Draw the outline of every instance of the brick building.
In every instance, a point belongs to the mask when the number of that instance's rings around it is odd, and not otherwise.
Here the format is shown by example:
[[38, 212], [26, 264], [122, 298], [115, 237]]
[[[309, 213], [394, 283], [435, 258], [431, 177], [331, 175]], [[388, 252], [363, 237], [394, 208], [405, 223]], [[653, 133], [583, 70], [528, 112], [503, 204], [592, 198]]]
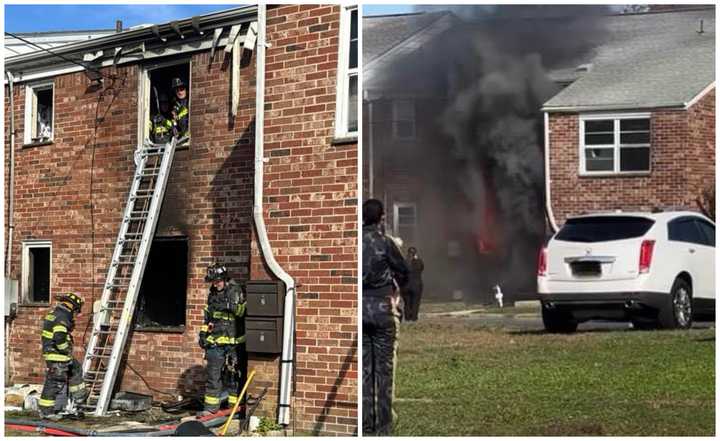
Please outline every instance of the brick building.
[[671, 9], [663, 12], [612, 16], [605, 18], [611, 40], [596, 48], [593, 59], [580, 60], [577, 68], [554, 72], [556, 80], [569, 85], [544, 104], [544, 110], [548, 115], [549, 191], [550, 204], [556, 223], [561, 225], [568, 216], [588, 212], [615, 210], [699, 209], [697, 200], [705, 190], [715, 188], [715, 8], [681, 10]]
[[[12, 90], [5, 84], [5, 127], [10, 128], [10, 114], [15, 114], [14, 183], [5, 193], [14, 197], [13, 217], [4, 219], [13, 235], [9, 252], [10, 279], [20, 280], [18, 306], [8, 334], [10, 383], [42, 383], [45, 368], [40, 355], [39, 330], [50, 299], [59, 292], [74, 290], [87, 300], [75, 332], [75, 357], [83, 358], [93, 303], [102, 291], [134, 170], [133, 154], [147, 133], [146, 122], [155, 105], [155, 89], [164, 89], [171, 77], [179, 76], [189, 83], [190, 143], [177, 150], [143, 282], [134, 327], [127, 343], [126, 361], [118, 377], [119, 389], [153, 394], [159, 400], [171, 398], [148, 390], [146, 384], [174, 395], [200, 393], [204, 388], [204, 359], [197, 340], [209, 286], [203, 281], [206, 267], [217, 259], [225, 263], [235, 280], [271, 280], [253, 223], [254, 142], [256, 63], [251, 24], [258, 21], [257, 7], [242, 7], [53, 48], [63, 59], [40, 51], [7, 58], [5, 66], [14, 78]], [[357, 432], [357, 79], [357, 9], [351, 6], [289, 5], [268, 7], [265, 89], [265, 148], [263, 213], [275, 259], [297, 282], [295, 369], [289, 425], [300, 433], [347, 435]], [[261, 410], [268, 416], [276, 416], [281, 362], [278, 354], [250, 353], [249, 366], [259, 372], [250, 392], [257, 395], [265, 386], [269, 390]], [[5, 164], [10, 163], [10, 137], [6, 135]], [[68, 58], [85, 62], [86, 68], [67, 62]], [[5, 168], [5, 182], [10, 182], [10, 167]], [[10, 93], [15, 105], [10, 113]]]

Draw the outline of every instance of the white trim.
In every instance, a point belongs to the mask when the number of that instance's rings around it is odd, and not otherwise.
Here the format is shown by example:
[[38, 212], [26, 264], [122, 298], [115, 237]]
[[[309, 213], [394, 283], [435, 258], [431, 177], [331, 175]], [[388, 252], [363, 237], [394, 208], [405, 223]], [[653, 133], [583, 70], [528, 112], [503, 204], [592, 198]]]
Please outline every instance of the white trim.
[[[635, 112], [631, 113], [592, 113], [579, 115], [578, 140], [578, 156], [579, 154], [578, 174], [583, 177], [590, 176], [599, 177], [603, 176], [642, 175], [649, 175], [652, 171], [652, 142], [642, 145], [622, 147], [620, 143], [620, 121], [626, 119], [647, 119], [651, 121], [651, 113], [646, 113]], [[613, 170], [589, 171], [586, 168], [585, 128], [584, 122], [595, 120], [613, 120], [613, 144], [601, 145], [594, 146], [589, 148], [606, 149], [613, 149]], [[649, 170], [620, 171], [620, 156], [621, 148], [632, 148], [634, 147], [650, 149]], [[650, 126], [650, 137], [652, 137], [652, 129]]]
[[546, 206], [547, 214], [550, 226], [554, 233], [558, 232], [558, 228], [552, 208], [551, 193], [550, 159], [550, 137], [549, 116], [547, 112], [544, 112], [544, 142], [545, 150], [544, 148], [545, 164], [545, 174]]
[[360, 112], [357, 108], [358, 122], [358, 130], [354, 131], [349, 131], [347, 121], [349, 102], [348, 89], [350, 76], [355, 75], [358, 79], [358, 108], [360, 100], [360, 91], [362, 86], [359, 81], [359, 65], [361, 56], [360, 49], [360, 44], [358, 44], [358, 67], [351, 69], [347, 68], [349, 62], [350, 52], [350, 42], [351, 20], [352, 12], [357, 10], [358, 18], [358, 38], [360, 34], [360, 29], [362, 22], [357, 5], [341, 6], [340, 19], [338, 63], [336, 86], [335, 138], [358, 137], [360, 118]]
[[715, 81], [713, 81], [699, 93], [689, 101], [685, 103], [684, 102], [684, 107], [686, 110], [688, 109], [695, 104], [700, 100], [708, 93], [715, 88]]
[[47, 240], [30, 240], [22, 242], [21, 263], [21, 283], [20, 304], [29, 304], [46, 303], [36, 301], [30, 298], [30, 293], [28, 292], [29, 282], [29, 250], [35, 248], [49, 248], [49, 288], [48, 305], [52, 300], [52, 292], [51, 288], [52, 284], [52, 242]]
[[[138, 146], [142, 146], [144, 141], [145, 137], [149, 137], [148, 126], [150, 119], [150, 113], [152, 94], [149, 73], [154, 70], [168, 67], [178, 65], [188, 64], [188, 85], [187, 89], [188, 99], [188, 109], [192, 108], [191, 102], [192, 98], [191, 88], [192, 84], [192, 57], [162, 61], [157, 61], [139, 65], [138, 98]], [[190, 120], [188, 120], [188, 130], [191, 134], [190, 127]], [[182, 144], [183, 147], [189, 145], [190, 138], [187, 143]]]
[[[413, 221], [412, 226], [414, 235], [417, 236], [417, 208], [416, 203], [412, 202], [393, 202], [393, 235], [402, 239], [404, 243], [408, 243], [408, 238], [404, 238], [400, 236], [399, 227], [400, 227], [399, 220], [399, 208], [413, 208]], [[417, 237], [413, 237], [412, 240], [417, 240]], [[404, 224], [404, 226], [411, 226], [408, 224]]]
[[[401, 141], [416, 140], [416, 109], [415, 107], [416, 103], [413, 99], [394, 99], [392, 102], [392, 124], [393, 138]], [[398, 112], [399, 104], [409, 103], [410, 107], [412, 110], [412, 117], [409, 119], [399, 119]], [[398, 130], [398, 122], [412, 122], [412, 134], [409, 136], [400, 136]]]
[[51, 128], [51, 136], [49, 140], [41, 142], [54, 142], [55, 128], [56, 124], [55, 117], [55, 94], [54, 79], [53, 80], [31, 83], [25, 85], [25, 104], [24, 113], [23, 136], [23, 146], [31, 145], [34, 144], [31, 137], [33, 131], [32, 122], [32, 103], [33, 99], [36, 95], [36, 90], [51, 88], [52, 92], [52, 105]]

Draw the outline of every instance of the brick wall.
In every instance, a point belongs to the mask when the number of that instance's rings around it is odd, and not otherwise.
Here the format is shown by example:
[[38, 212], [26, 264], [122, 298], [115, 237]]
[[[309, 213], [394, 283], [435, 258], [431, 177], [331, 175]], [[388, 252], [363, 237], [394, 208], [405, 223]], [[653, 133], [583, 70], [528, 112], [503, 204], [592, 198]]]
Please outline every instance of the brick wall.
[[[266, 143], [265, 200], [269, 235], [278, 260], [298, 282], [297, 335], [298, 366], [294, 416], [299, 430], [345, 435], [356, 431], [357, 369], [356, 216], [357, 144], [332, 145], [339, 16], [339, 7], [290, 6], [269, 9], [267, 85]], [[21, 242], [32, 238], [53, 241], [51, 293], [73, 290], [89, 301], [74, 333], [76, 344], [75, 356], [81, 359], [92, 300], [100, 296], [134, 168], [133, 153], [137, 140], [137, 114], [138, 66], [133, 65], [102, 71], [118, 75], [113, 92], [107, 79], [103, 92], [90, 89], [84, 73], [55, 77], [55, 144], [22, 149], [24, 85], [15, 88], [16, 143], [15, 231], [12, 255], [13, 277], [20, 278]], [[240, 106], [236, 119], [230, 119], [230, 70], [222, 67], [221, 50], [211, 64], [208, 51], [191, 56], [191, 147], [177, 152], [157, 232], [157, 236], [186, 236], [189, 244], [186, 328], [178, 332], [133, 332], [129, 338], [128, 361], [154, 388], [179, 395], [204, 389], [204, 360], [196, 340], [208, 291], [203, 279], [206, 266], [218, 258], [227, 264], [233, 278], [267, 278], [252, 231], [254, 87], [255, 59], [241, 69]], [[45, 371], [40, 352], [39, 329], [47, 307], [21, 306], [10, 335], [12, 382], [42, 383]], [[259, 371], [251, 392], [270, 388], [261, 412], [274, 417], [278, 394], [279, 358], [251, 354], [250, 367]], [[136, 374], [126, 368], [121, 376], [122, 389], [150, 392]], [[100, 96], [100, 114], [106, 114], [94, 136], [96, 104]], [[155, 399], [170, 399], [156, 392]]]
[[659, 110], [651, 112], [651, 174], [642, 176], [582, 177], [579, 174], [579, 119], [577, 114], [550, 114], [550, 162], [552, 207], [557, 222], [561, 226], [567, 217], [585, 212], [605, 211], [618, 209], [648, 211], [656, 207], [681, 207], [691, 210], [697, 210], [696, 198], [699, 194], [698, 189], [710, 182], [714, 185], [714, 144], [714, 92], [708, 94], [689, 110]]

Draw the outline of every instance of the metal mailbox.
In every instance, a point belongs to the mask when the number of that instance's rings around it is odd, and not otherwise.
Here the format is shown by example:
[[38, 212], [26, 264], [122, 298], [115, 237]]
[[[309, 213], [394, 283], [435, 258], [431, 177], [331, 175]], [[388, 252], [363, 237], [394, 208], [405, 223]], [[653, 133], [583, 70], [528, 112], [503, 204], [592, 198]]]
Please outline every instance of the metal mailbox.
[[285, 295], [285, 287], [283, 282], [279, 281], [247, 281], [246, 286], [247, 315], [251, 317], [279, 317], [283, 316], [283, 312]]
[[282, 352], [282, 345], [283, 321], [282, 317], [271, 318], [269, 317], [247, 317], [245, 322], [246, 324], [246, 347], [248, 352], [277, 354]]

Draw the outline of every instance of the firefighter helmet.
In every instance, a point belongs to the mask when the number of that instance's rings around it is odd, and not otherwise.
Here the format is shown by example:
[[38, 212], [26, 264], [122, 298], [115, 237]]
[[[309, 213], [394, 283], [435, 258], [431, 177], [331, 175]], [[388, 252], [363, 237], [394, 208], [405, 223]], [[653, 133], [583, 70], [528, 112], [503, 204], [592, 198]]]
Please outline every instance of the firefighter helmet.
[[73, 310], [76, 312], [80, 312], [84, 303], [83, 299], [74, 293], [70, 292], [59, 295], [56, 299], [61, 302], [66, 302], [72, 305]]
[[179, 87], [186, 87], [186, 85], [184, 81], [180, 78], [178, 77], [176, 77], [171, 80], [171, 85], [172, 89], [175, 89]]
[[207, 267], [207, 274], [205, 278], [205, 282], [210, 282], [218, 280], [228, 280], [228, 273], [226, 267], [217, 262]]

